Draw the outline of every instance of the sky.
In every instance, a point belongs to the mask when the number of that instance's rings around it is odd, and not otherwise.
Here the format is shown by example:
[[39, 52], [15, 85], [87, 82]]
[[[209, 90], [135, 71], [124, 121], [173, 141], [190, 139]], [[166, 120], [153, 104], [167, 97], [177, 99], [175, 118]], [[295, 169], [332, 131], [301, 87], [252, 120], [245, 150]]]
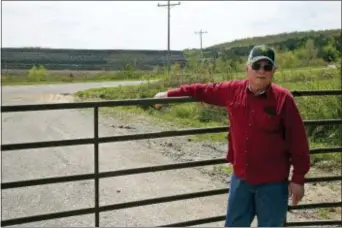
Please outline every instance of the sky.
[[[167, 7], [157, 7], [158, 3], [165, 5], [168, 1], [50, 1], [2, 1], [2, 47], [32, 47], [86, 49], [126, 49], [167, 50]], [[171, 7], [171, 32], [170, 45], [172, 50], [180, 50], [200, 47], [200, 36], [194, 33], [201, 29], [208, 32], [203, 37], [203, 48], [218, 44], [243, 38], [297, 31], [332, 29], [341, 28], [341, 1], [266, 1], [262, 2], [252, 1], [181, 1], [179, 5]], [[176, 0], [170, 3], [178, 3]]]

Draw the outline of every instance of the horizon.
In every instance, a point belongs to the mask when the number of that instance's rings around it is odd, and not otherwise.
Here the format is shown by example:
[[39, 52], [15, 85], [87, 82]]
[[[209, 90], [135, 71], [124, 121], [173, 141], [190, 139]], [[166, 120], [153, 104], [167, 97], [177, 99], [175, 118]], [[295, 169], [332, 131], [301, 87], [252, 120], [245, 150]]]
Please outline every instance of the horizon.
[[[2, 3], [2, 48], [31, 48], [81, 50], [113, 50], [136, 51], [167, 51], [167, 7], [157, 7], [158, 2], [165, 5], [165, 1], [131, 2], [126, 1], [106, 2], [52, 2], [33, 2], [29, 1], [21, 2], [7, 1]], [[183, 51], [187, 49], [200, 49], [199, 35], [194, 32], [202, 29], [209, 32], [203, 35], [203, 49], [217, 45], [247, 38], [277, 35], [286, 33], [341, 29], [341, 1], [288, 2], [284, 1], [274, 2], [255, 2], [207, 1], [199, 2], [191, 1], [181, 1], [181, 5], [171, 8], [171, 51]], [[268, 8], [268, 12], [261, 17], [255, 17], [255, 7]], [[244, 16], [241, 12], [245, 12]]]

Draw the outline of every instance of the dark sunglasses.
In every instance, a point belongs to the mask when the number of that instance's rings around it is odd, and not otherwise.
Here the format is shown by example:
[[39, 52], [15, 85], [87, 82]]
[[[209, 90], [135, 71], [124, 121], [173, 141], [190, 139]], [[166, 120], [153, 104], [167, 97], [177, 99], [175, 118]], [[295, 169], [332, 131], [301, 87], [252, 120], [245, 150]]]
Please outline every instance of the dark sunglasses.
[[272, 71], [273, 67], [272, 63], [271, 65], [270, 63], [263, 66], [259, 63], [253, 63], [252, 65], [252, 69], [255, 71], [257, 71], [261, 69], [262, 67], [264, 70], [265, 71]]

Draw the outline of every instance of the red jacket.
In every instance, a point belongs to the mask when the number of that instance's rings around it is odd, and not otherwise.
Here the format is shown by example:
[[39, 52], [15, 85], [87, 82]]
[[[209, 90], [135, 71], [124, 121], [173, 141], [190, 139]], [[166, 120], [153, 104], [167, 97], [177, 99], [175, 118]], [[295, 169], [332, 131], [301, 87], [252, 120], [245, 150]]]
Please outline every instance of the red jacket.
[[248, 90], [248, 80], [232, 80], [220, 83], [198, 84], [184, 85], [168, 91], [168, 97], [174, 97], [189, 96], [199, 101], [218, 106], [226, 107], [229, 114], [230, 124], [230, 129], [228, 135], [228, 144], [227, 161], [232, 164], [235, 175], [251, 184], [258, 184], [285, 181], [289, 179], [290, 166], [293, 166], [292, 182], [300, 184], [304, 184], [304, 176], [309, 171], [310, 165], [309, 147], [305, 128], [301, 117], [292, 95], [289, 91], [277, 85], [273, 84], [267, 89], [265, 93], [258, 96], [254, 95]]

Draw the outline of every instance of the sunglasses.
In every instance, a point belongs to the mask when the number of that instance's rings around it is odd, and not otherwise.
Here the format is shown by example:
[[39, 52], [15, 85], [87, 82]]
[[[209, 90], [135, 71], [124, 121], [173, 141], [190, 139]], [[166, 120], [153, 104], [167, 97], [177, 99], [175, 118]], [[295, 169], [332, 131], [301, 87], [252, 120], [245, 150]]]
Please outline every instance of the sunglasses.
[[252, 65], [252, 69], [255, 71], [257, 71], [263, 68], [264, 71], [272, 71], [273, 69], [273, 65], [271, 64], [267, 64], [263, 66], [259, 63], [253, 63]]

